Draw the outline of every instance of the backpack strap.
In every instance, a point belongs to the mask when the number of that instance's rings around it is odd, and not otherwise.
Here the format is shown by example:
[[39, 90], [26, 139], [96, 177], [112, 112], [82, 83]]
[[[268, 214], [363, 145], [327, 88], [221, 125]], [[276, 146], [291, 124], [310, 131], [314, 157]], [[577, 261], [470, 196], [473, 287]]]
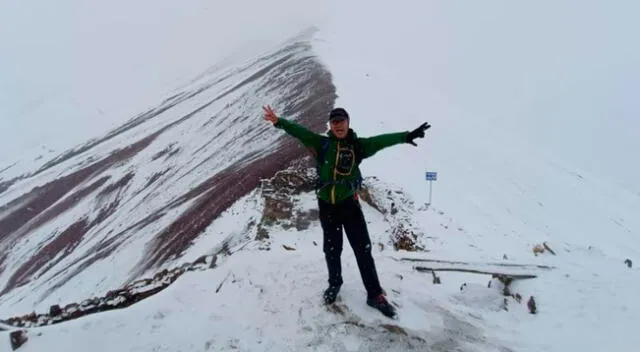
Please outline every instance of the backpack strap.
[[360, 165], [360, 164], [364, 158], [364, 151], [361, 143], [359, 139], [355, 138], [353, 141], [353, 145], [355, 157], [355, 161], [356, 165]]
[[317, 159], [317, 168], [319, 172], [320, 168], [324, 162], [325, 161], [326, 153], [328, 149], [330, 143], [330, 139], [327, 137], [323, 137], [322, 139], [321, 146], [318, 152]]
[[[326, 155], [330, 142], [330, 138], [324, 137], [322, 141], [320, 149], [318, 151], [316, 161], [316, 194], [323, 188], [330, 185], [340, 184], [349, 185], [356, 191], [361, 188], [363, 180], [362, 176], [355, 180], [343, 181], [345, 180], [321, 182], [320, 177], [320, 170], [325, 161]], [[351, 141], [353, 145], [355, 157], [355, 165], [359, 165], [363, 159], [364, 152], [361, 144], [359, 140], [354, 138]]]
[[[364, 150], [360, 141], [359, 138], [353, 138], [353, 145], [355, 157], [355, 163], [358, 167], [364, 158]], [[354, 191], [356, 191], [356, 195], [358, 190], [362, 187], [363, 179], [362, 175], [360, 175], [357, 180], [353, 183]]]
[[325, 161], [326, 154], [329, 148], [330, 140], [328, 137], [323, 137], [320, 148], [317, 153], [316, 158], [316, 178], [315, 185], [316, 193], [318, 193], [320, 189], [327, 185], [320, 181], [320, 174], [321, 168]]

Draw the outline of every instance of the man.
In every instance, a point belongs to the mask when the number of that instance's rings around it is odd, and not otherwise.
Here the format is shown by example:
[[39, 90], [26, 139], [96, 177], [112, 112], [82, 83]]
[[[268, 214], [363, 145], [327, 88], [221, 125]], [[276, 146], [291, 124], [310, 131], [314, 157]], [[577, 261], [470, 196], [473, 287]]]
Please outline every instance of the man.
[[357, 191], [362, 180], [359, 165], [362, 160], [372, 156], [382, 149], [398, 144], [407, 143], [417, 146], [413, 140], [423, 138], [430, 125], [425, 123], [411, 132], [390, 133], [367, 138], [359, 138], [349, 125], [349, 115], [344, 108], [334, 108], [329, 115], [330, 131], [324, 136], [313, 132], [291, 121], [278, 116], [269, 105], [264, 108], [264, 118], [297, 139], [312, 151], [318, 163], [318, 176], [317, 193], [320, 220], [323, 231], [323, 249], [327, 263], [329, 287], [324, 291], [324, 303], [329, 304], [334, 303], [343, 282], [341, 272], [341, 254], [343, 246], [342, 228], [346, 231], [347, 238], [354, 252], [364, 286], [367, 292], [367, 304], [379, 310], [388, 317], [395, 317], [395, 309], [385, 298], [378, 277], [374, 261], [371, 253], [372, 249], [366, 223], [359, 202]]

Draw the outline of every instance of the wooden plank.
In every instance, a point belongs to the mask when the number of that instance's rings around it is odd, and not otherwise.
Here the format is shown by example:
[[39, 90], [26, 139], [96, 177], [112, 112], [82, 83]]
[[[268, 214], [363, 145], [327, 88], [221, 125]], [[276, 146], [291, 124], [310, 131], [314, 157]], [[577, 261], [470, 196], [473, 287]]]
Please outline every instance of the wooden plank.
[[411, 258], [392, 258], [397, 261], [420, 262], [436, 263], [456, 265], [463, 265], [467, 266], [480, 265], [517, 268], [527, 269], [532, 268], [534, 269], [551, 270], [556, 268], [552, 266], [542, 265], [527, 264], [505, 263], [497, 263], [493, 262], [481, 263], [476, 263], [457, 261], [441, 260], [433, 259]]
[[450, 272], [463, 272], [468, 273], [489, 275], [496, 276], [504, 276], [509, 277], [515, 279], [532, 279], [538, 276], [531, 274], [520, 274], [508, 273], [493, 271], [488, 271], [472, 269], [462, 268], [432, 268], [421, 266], [413, 266], [414, 270], [421, 272], [449, 271]]

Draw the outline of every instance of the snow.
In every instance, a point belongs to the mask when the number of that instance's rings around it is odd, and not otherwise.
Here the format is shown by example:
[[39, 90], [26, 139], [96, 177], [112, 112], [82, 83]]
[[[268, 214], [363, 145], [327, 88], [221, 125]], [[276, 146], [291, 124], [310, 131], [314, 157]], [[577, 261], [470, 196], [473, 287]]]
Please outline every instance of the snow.
[[[350, 112], [352, 126], [360, 137], [412, 129], [428, 120], [433, 126], [416, 146], [402, 145], [383, 150], [360, 166], [365, 176], [377, 176], [380, 192], [397, 189], [414, 202], [400, 212], [404, 219], [390, 218], [364, 205], [379, 275], [390, 299], [399, 305], [400, 320], [390, 321], [364, 304], [364, 293], [353, 255], [346, 241], [342, 259], [345, 283], [339, 297], [350, 310], [348, 317], [326, 311], [319, 301], [327, 280], [318, 223], [303, 231], [270, 231], [269, 252], [248, 240], [247, 223], [260, 219], [262, 203], [256, 192], [241, 199], [198, 238], [183, 259], [191, 261], [231, 240], [236, 251], [213, 270], [186, 273], [165, 290], [124, 310], [101, 313], [57, 325], [29, 330], [30, 339], [20, 350], [95, 350], [176, 351], [237, 349], [255, 351], [394, 350], [555, 351], [636, 351], [640, 338], [635, 332], [640, 316], [640, 303], [636, 298], [640, 272], [623, 263], [640, 257], [640, 186], [635, 151], [639, 150], [640, 106], [634, 94], [640, 90], [640, 50], [635, 46], [637, 2], [560, 1], [527, 3], [500, 1], [471, 3], [462, 1], [374, 3], [358, 1], [316, 4], [280, 0], [266, 4], [244, 1], [235, 5], [199, 2], [176, 5], [128, 4], [124, 12], [120, 2], [90, 6], [67, 0], [50, 12], [35, 4], [4, 3], [0, 9], [1, 34], [2, 66], [0, 86], [12, 87], [0, 102], [0, 129], [2, 144], [1, 168], [20, 162], [1, 173], [6, 179], [37, 168], [49, 159], [31, 160], [51, 147], [56, 153], [101, 135], [177, 91], [196, 89], [230, 72], [236, 75], [213, 89], [218, 93], [255, 71], [240, 71], [247, 59], [314, 23], [320, 28], [311, 44], [332, 73], [338, 96], [337, 104]], [[135, 157], [148, 163], [141, 177], [160, 171], [149, 157], [177, 139], [185, 150], [208, 148], [208, 154], [180, 157], [174, 164], [184, 170], [184, 178], [144, 197], [133, 198], [121, 209], [120, 224], [135, 219], [228, 164], [214, 161], [196, 174], [185, 172], [218, 149], [226, 152], [219, 160], [231, 159], [242, 143], [234, 134], [210, 144], [210, 131], [197, 128], [237, 95], [208, 107], [201, 118], [159, 137], [151, 149]], [[113, 258], [103, 261], [54, 293], [48, 303], [85, 298], [85, 293], [105, 291], [124, 281], [148, 237], [142, 236]], [[509, 298], [506, 312], [498, 286], [487, 287], [491, 275], [440, 271], [441, 285], [433, 285], [431, 274], [414, 270], [418, 264], [436, 269], [459, 268], [537, 275], [535, 279], [514, 281], [511, 289], [524, 297], [521, 303]], [[100, 149], [106, 154], [122, 143], [176, 120], [208, 102], [209, 95], [195, 97], [160, 118], [116, 138]], [[426, 253], [393, 252], [389, 245], [390, 226], [404, 220], [421, 233]], [[3, 203], [50, 177], [67, 173], [85, 157], [79, 156], [0, 196]], [[38, 291], [17, 306], [22, 291], [0, 301], [3, 314], [24, 313], [40, 299]], [[438, 171], [439, 179], [433, 184], [433, 202], [429, 207], [424, 171]], [[296, 210], [315, 209], [312, 193], [296, 197]], [[113, 272], [98, 288], [85, 285], [93, 275]], [[533, 255], [532, 247], [546, 241], [556, 254]], [[397, 324], [410, 335], [406, 337], [385, 331], [381, 324]], [[261, 96], [247, 105], [260, 115], [259, 106], [276, 97]], [[534, 295], [539, 313], [530, 315], [525, 302]], [[444, 262], [409, 262], [400, 258], [436, 259]], [[255, 145], [269, 150], [273, 139]], [[122, 178], [127, 170], [118, 170], [111, 180]], [[48, 227], [70, 221], [72, 213]], [[132, 190], [143, 184], [143, 177], [134, 180]], [[25, 245], [18, 256], [36, 250]], [[26, 21], [39, 22], [41, 26], [26, 26]], [[60, 126], [75, 126], [72, 134]]]
[[[322, 304], [319, 292], [326, 282], [323, 253], [312, 241], [320, 241], [320, 228], [317, 224], [306, 231], [274, 231], [271, 251], [248, 248], [225, 258], [216, 269], [199, 272], [187, 272], [164, 291], [122, 311], [107, 312], [49, 327], [29, 329], [30, 338], [23, 351], [38, 351], [48, 346], [60, 349], [129, 350], [177, 351], [190, 349], [219, 350], [234, 348], [242, 350], [289, 351], [309, 350], [401, 350], [410, 346], [430, 346], [435, 350], [448, 350], [444, 347], [464, 346], [468, 343], [489, 348], [495, 344], [482, 335], [482, 320], [468, 322], [466, 309], [474, 309], [488, 315], [498, 314], [477, 301], [489, 303], [502, 299], [496, 290], [475, 288], [484, 295], [470, 302], [456, 303], [465, 299], [458, 291], [458, 281], [451, 280], [440, 290], [430, 283], [429, 278], [412, 270], [410, 264], [397, 262], [389, 248], [385, 251], [374, 250], [377, 263], [381, 268], [380, 277], [391, 299], [400, 306], [400, 318], [396, 321], [386, 319], [364, 303], [366, 297], [352, 252], [347, 246], [343, 253], [343, 273], [345, 280], [339, 299], [352, 311], [346, 316], [327, 312]], [[396, 335], [385, 331], [382, 324], [393, 324], [402, 327], [409, 336]], [[367, 218], [380, 221], [382, 215], [365, 204]], [[280, 244], [295, 246], [295, 251], [285, 251]], [[382, 233], [373, 235], [373, 240], [382, 240]], [[447, 283], [448, 274], [442, 273], [443, 280]], [[357, 322], [361, 327], [344, 322]], [[487, 279], [477, 279], [484, 285]]]

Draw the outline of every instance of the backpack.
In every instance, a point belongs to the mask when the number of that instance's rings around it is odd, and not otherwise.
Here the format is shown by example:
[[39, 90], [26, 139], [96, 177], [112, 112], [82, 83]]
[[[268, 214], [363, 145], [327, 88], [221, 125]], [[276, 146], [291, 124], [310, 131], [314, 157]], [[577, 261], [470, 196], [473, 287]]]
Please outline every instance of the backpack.
[[[330, 143], [330, 137], [323, 137], [322, 141], [321, 146], [318, 152], [316, 164], [316, 191], [318, 191], [324, 187], [331, 184], [341, 183], [345, 182], [332, 182], [334, 181], [326, 182], [322, 182], [320, 179], [320, 170], [325, 161], [326, 153], [329, 147]], [[360, 164], [363, 159], [364, 152], [360, 143], [357, 138], [352, 140], [354, 150], [355, 158], [354, 162], [356, 167]], [[359, 189], [362, 183], [362, 175], [356, 180], [347, 182], [353, 185], [355, 191], [356, 190]]]

